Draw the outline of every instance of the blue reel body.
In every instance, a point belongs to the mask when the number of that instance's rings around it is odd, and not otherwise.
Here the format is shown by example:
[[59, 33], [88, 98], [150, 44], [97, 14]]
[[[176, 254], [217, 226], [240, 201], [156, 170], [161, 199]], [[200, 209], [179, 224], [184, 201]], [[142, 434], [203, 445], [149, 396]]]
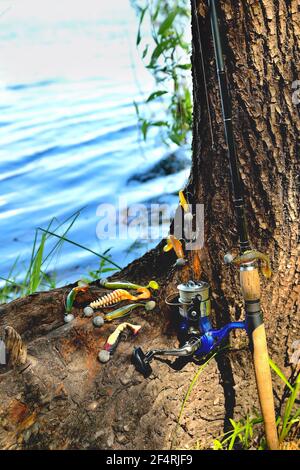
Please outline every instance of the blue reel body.
[[[201, 340], [201, 345], [194, 354], [198, 358], [208, 354], [218, 347], [219, 347], [223, 340], [227, 338], [231, 330], [236, 329], [242, 329], [246, 330], [246, 323], [242, 321], [240, 322], [231, 322], [227, 324], [223, 327], [219, 329], [213, 329], [210, 320], [208, 316], [204, 317], [200, 317], [197, 327], [199, 328]], [[181, 334], [185, 336], [189, 334], [189, 330], [191, 326], [189, 319], [184, 319], [180, 324], [179, 329]]]

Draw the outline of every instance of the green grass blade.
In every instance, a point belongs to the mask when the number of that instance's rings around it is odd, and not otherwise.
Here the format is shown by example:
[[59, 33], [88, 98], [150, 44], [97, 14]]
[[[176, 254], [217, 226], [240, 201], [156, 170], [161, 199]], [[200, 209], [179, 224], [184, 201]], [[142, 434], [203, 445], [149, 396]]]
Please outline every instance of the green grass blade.
[[287, 424], [285, 431], [285, 436], [284, 438], [288, 435], [293, 425], [300, 423], [300, 409], [298, 409], [295, 414], [289, 421]]
[[177, 9], [172, 11], [169, 14], [160, 26], [158, 31], [158, 35], [163, 36], [171, 27], [175, 19], [178, 12]]
[[41, 272], [41, 268], [42, 264], [45, 245], [46, 240], [46, 236], [45, 233], [42, 237], [40, 244], [33, 262], [32, 267], [30, 279], [30, 289], [29, 287], [30, 292], [28, 293], [35, 293], [41, 283], [43, 276]]
[[195, 385], [200, 375], [204, 369], [209, 363], [220, 351], [216, 351], [213, 355], [209, 357], [205, 363], [201, 365], [196, 373], [193, 378], [189, 386], [186, 394], [183, 400], [179, 414], [176, 425], [170, 449], [174, 448], [173, 447], [179, 426], [180, 426], [186, 404]]
[[35, 230], [35, 235], [33, 244], [31, 252], [31, 256], [29, 265], [28, 265], [26, 273], [24, 279], [24, 283], [27, 287], [30, 282], [31, 272], [34, 261], [36, 246], [37, 242], [38, 232], [39, 231]]
[[84, 250], [91, 253], [100, 258], [113, 265], [119, 270], [123, 269], [121, 267], [110, 259], [80, 244], [65, 237], [59, 235], [55, 233], [39, 227], [38, 230], [42, 231], [67, 242]]
[[287, 429], [289, 428], [289, 422], [291, 419], [292, 410], [300, 390], [300, 375], [299, 373], [296, 379], [295, 384], [296, 385], [292, 388], [292, 392], [287, 402], [283, 418], [283, 422], [281, 431], [280, 436], [280, 441], [283, 441], [286, 437], [288, 433]]
[[7, 278], [5, 278], [1, 276], [0, 275], [0, 279], [8, 283], [17, 287], [22, 288], [26, 287], [26, 285], [25, 284], [21, 284]]
[[273, 362], [271, 358], [269, 358], [269, 364], [274, 371], [281, 379], [289, 389], [293, 392], [293, 388], [292, 386], [286, 377], [277, 365]]
[[[80, 215], [80, 211], [77, 211], [56, 227], [54, 231], [55, 233], [58, 230], [70, 220], [71, 220], [70, 224], [68, 225], [66, 229], [61, 236], [65, 237], [68, 233]], [[58, 251], [64, 242], [64, 240], [60, 239], [59, 239], [44, 259], [43, 264], [43, 266], [50, 257], [50, 259], [48, 265], [48, 267], [51, 262], [53, 257]], [[48, 225], [47, 230], [51, 229]]]

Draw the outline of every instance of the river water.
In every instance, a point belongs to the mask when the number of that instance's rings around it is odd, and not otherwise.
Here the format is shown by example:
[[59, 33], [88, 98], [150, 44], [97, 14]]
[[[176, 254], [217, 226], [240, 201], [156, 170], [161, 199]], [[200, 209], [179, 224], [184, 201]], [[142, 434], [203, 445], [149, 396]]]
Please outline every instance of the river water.
[[[175, 159], [171, 156], [174, 150], [163, 145], [156, 131], [151, 133], [146, 143], [140, 141], [133, 101], [142, 105], [154, 86], [152, 76], [145, 70], [135, 46], [137, 23], [135, 13], [127, 0], [112, 2], [100, 0], [57, 0], [45, 1], [27, 0], [5, 1], [0, 2], [0, 247], [1, 261], [0, 276], [6, 277], [15, 259], [19, 256], [17, 271], [20, 278], [29, 261], [36, 227], [46, 227], [52, 218], [56, 218], [53, 228], [80, 209], [81, 214], [68, 234], [69, 238], [100, 253], [110, 247], [113, 260], [123, 266], [155, 245], [157, 240], [143, 240], [131, 238], [101, 239], [96, 235], [99, 224], [99, 204], [118, 204], [120, 197], [126, 197], [130, 204], [145, 203], [148, 207], [151, 202], [174, 204], [177, 200], [176, 192], [183, 186], [189, 172], [189, 161], [185, 162], [186, 152]], [[97, 257], [66, 242], [47, 270], [57, 271], [59, 283], [73, 281], [98, 265]], [[157, 116], [164, 112], [159, 104], [156, 111]]]

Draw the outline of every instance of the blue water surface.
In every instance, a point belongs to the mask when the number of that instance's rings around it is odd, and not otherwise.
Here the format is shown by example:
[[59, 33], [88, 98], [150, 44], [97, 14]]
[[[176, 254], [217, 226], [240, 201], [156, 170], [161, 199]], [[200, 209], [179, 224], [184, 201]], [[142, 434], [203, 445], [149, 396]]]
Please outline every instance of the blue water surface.
[[[118, 204], [119, 196], [126, 196], [130, 204], [158, 202], [174, 204], [177, 200], [176, 193], [184, 184], [189, 172], [188, 165], [175, 173], [164, 175], [158, 172], [156, 177], [139, 179], [132, 178], [138, 173], [146, 174], [152, 167], [165, 159], [175, 149], [164, 147], [157, 132], [152, 132], [146, 143], [141, 142], [138, 132], [134, 101], [142, 105], [154, 86], [150, 73], [145, 70], [135, 46], [137, 20], [129, 0], [110, 2], [99, 0], [53, 0], [46, 2], [24, 0], [12, 2], [0, 2], [0, 234], [1, 265], [0, 276], [6, 277], [16, 257], [20, 256], [18, 268], [20, 278], [29, 261], [36, 227], [46, 227], [52, 218], [57, 218], [57, 224], [81, 209], [81, 214], [69, 233], [68, 237], [100, 253], [110, 247], [114, 261], [123, 266], [155, 245], [158, 240], [111, 239], [99, 240], [96, 232], [99, 219], [96, 208], [103, 203]], [[48, 271], [56, 269], [59, 283], [73, 281], [98, 265], [98, 259], [91, 254], [66, 243], [54, 261], [46, 267]], [[157, 104], [157, 116], [163, 113], [162, 104]]]

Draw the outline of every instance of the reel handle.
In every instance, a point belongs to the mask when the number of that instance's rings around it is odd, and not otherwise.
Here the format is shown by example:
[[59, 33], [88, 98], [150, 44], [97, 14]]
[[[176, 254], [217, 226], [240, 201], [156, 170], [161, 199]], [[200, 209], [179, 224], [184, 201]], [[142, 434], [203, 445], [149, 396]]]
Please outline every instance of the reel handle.
[[145, 354], [140, 347], [134, 348], [132, 356], [132, 361], [138, 371], [142, 373], [146, 378], [150, 375], [152, 370], [150, 364], [150, 363], [154, 357], [165, 356], [185, 357], [193, 355], [201, 345], [201, 338], [194, 338], [184, 344], [181, 348], [167, 349], [159, 349], [151, 350]]
[[277, 432], [273, 393], [271, 374], [270, 370], [266, 336], [262, 312], [260, 306], [260, 282], [258, 270], [254, 265], [242, 265], [240, 269], [240, 280], [242, 292], [245, 301], [246, 321], [248, 333], [251, 343], [253, 360], [256, 380], [259, 399], [264, 422], [265, 431], [268, 448], [271, 450], [277, 450], [279, 445]]

